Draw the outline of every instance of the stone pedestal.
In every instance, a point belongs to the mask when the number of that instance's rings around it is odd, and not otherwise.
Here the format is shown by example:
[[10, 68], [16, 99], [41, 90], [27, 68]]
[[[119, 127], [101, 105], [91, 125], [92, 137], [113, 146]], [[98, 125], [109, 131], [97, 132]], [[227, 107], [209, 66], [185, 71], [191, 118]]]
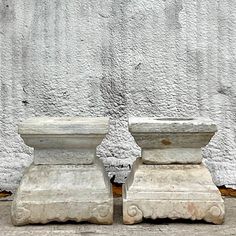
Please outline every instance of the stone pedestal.
[[202, 163], [201, 148], [208, 144], [209, 141], [216, 131], [216, 127], [209, 119], [169, 119], [147, 118], [131, 118], [129, 121], [129, 128], [137, 143], [142, 149], [142, 157], [137, 160], [134, 164], [130, 175], [123, 187], [123, 220], [125, 224], [132, 224], [141, 222], [145, 218], [155, 219], [162, 218], [179, 219], [203, 220], [217, 224], [223, 223], [224, 215], [224, 204], [219, 191], [212, 181], [211, 175], [206, 167]]
[[40, 223], [44, 224], [53, 221], [64, 222], [70, 220], [78, 222], [85, 221], [100, 224], [112, 224], [113, 220], [113, 202], [111, 186], [102, 164], [96, 157], [96, 148], [101, 142], [108, 130], [109, 122], [108, 118], [45, 118], [32, 118], [19, 125], [19, 133], [27, 145], [34, 148], [34, 162], [25, 172], [12, 204], [12, 222], [16, 225], [22, 225], [34, 223]]

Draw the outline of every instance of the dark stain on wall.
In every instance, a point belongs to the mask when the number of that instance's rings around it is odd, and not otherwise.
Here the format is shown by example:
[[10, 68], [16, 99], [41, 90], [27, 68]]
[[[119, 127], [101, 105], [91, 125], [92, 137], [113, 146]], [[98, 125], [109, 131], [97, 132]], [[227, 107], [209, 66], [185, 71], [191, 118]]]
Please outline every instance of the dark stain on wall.
[[165, 10], [166, 20], [166, 24], [169, 29], [180, 29], [181, 27], [181, 25], [179, 21], [179, 15], [183, 8], [182, 4], [182, 0], [164, 0], [165, 2]]
[[15, 19], [15, 14], [14, 7], [13, 9], [14, 4], [12, 4], [12, 0], [2, 0], [0, 4], [0, 22], [3, 23], [10, 23], [14, 21]]

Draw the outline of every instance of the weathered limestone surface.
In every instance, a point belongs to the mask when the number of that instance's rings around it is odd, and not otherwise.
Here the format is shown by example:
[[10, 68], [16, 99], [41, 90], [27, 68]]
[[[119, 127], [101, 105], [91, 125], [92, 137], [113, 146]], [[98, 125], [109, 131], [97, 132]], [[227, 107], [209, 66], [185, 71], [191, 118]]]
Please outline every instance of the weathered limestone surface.
[[27, 120], [19, 125], [19, 132], [25, 143], [29, 146], [34, 148], [34, 164], [92, 164], [95, 158], [96, 152], [96, 148], [102, 141], [108, 131], [108, 119], [104, 118], [97, 118], [87, 117], [83, 118], [69, 117], [64, 118], [52, 117], [42, 117], [38, 118], [31, 118]]
[[204, 165], [143, 165], [141, 160], [137, 160], [132, 170], [131, 177], [127, 181], [123, 189], [124, 196], [123, 203], [123, 220], [125, 224], [132, 224], [141, 222], [145, 218], [155, 219], [164, 218], [178, 219], [179, 218], [195, 220], [203, 220], [217, 224], [221, 224], [223, 222], [224, 214], [224, 204], [218, 189], [213, 183], [209, 172]]
[[218, 189], [214, 184], [209, 171], [201, 162], [202, 158], [201, 153], [201, 148], [207, 144], [216, 131], [216, 127], [210, 120], [201, 118], [193, 119], [178, 119], [136, 118], [131, 118], [129, 121], [130, 130], [137, 143], [142, 149], [142, 157], [136, 161], [133, 166], [132, 171], [123, 188], [123, 220], [125, 224], [132, 224], [141, 222], [145, 218], [157, 219], [160, 218], [169, 218], [174, 219], [181, 218], [195, 220], [203, 220], [217, 224], [223, 223], [225, 213], [223, 200]]
[[12, 208], [12, 222], [16, 225], [23, 225], [33, 223], [40, 223], [44, 224], [53, 221], [64, 222], [70, 220], [78, 222], [85, 221], [100, 224], [112, 224], [113, 214], [113, 202], [111, 188], [108, 178], [104, 174], [104, 169], [101, 162], [91, 165], [31, 165], [27, 170], [24, 175], [14, 200]]
[[10, 221], [10, 201], [0, 201], [0, 219], [1, 235], [6, 236], [96, 236], [94, 235], [104, 236], [174, 236], [234, 236], [236, 231], [235, 217], [236, 213], [236, 198], [229, 197], [224, 199], [227, 213], [224, 224], [222, 225], [203, 224], [202, 222], [197, 222], [192, 224], [185, 220], [176, 222], [163, 221], [161, 220], [160, 224], [154, 224], [150, 220], [142, 224], [131, 225], [124, 225], [122, 222], [122, 202], [120, 198], [114, 198], [114, 205], [115, 209], [114, 214], [114, 225], [110, 226], [89, 224], [74, 224], [70, 223], [66, 224], [62, 224], [52, 223], [41, 227], [37, 225], [29, 225], [26, 227], [14, 227]]
[[134, 137], [136, 142], [142, 149], [142, 159], [144, 163], [162, 164], [165, 163], [201, 163], [202, 161], [201, 148], [207, 145], [217, 129], [215, 124], [211, 120], [204, 118], [195, 119], [191, 118], [180, 118], [176, 119], [170, 118], [163, 118], [147, 117], [145, 118], [131, 118], [129, 127], [130, 131]]
[[160, 164], [179, 163], [201, 163], [202, 158], [201, 151], [200, 149], [194, 148], [185, 148], [183, 151], [183, 148], [172, 148], [170, 149], [146, 149], [142, 151], [143, 161], [146, 164], [154, 164], [156, 163]]
[[110, 182], [105, 172], [102, 162], [96, 158], [96, 148], [101, 142], [108, 130], [109, 120], [106, 118], [49, 118], [45, 117], [43, 118], [34, 118], [22, 123], [19, 127], [19, 132], [27, 145], [35, 148], [35, 158], [34, 162], [25, 172], [12, 204], [12, 222], [16, 225], [21, 225], [33, 223], [47, 223], [53, 221], [57, 221], [64, 222], [70, 220], [79, 222], [84, 221], [101, 224], [112, 224], [113, 220], [113, 203], [112, 192]]

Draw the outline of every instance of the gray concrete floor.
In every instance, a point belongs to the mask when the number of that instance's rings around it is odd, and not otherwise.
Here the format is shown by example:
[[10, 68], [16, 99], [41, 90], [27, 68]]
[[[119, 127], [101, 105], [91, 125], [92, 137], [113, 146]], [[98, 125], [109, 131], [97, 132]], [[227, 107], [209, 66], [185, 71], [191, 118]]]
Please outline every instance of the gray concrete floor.
[[173, 235], [177, 236], [190, 235], [205, 235], [209, 236], [214, 235], [214, 236], [223, 235], [236, 235], [236, 198], [225, 198], [226, 212], [226, 217], [224, 225], [215, 225], [202, 222], [180, 221], [172, 221], [166, 220], [155, 222], [149, 222], [133, 225], [123, 225], [122, 222], [121, 199], [115, 199], [115, 206], [114, 225], [95, 225], [83, 223], [71, 223], [39, 225], [33, 225], [16, 227], [11, 224], [10, 215], [10, 209], [11, 201], [0, 201], [0, 235], [6, 236], [10, 235], [19, 236], [50, 236], [54, 235], [59, 236], [89, 236], [94, 235], [105, 236], [109, 235], [130, 236], [143, 236], [166, 235]]

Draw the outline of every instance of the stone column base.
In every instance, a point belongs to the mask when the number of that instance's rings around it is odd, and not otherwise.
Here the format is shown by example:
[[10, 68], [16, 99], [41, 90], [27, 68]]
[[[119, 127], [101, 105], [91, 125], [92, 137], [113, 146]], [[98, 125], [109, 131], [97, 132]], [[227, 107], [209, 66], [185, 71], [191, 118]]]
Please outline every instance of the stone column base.
[[161, 218], [180, 219], [203, 220], [217, 224], [223, 223], [224, 216], [225, 212], [224, 207], [224, 203], [219, 191], [212, 181], [211, 175], [208, 170], [203, 164], [199, 165], [143, 165], [139, 158], [133, 166], [132, 172], [123, 188], [123, 218], [124, 224], [132, 224], [141, 222], [143, 218], [156, 219]]
[[88, 222], [102, 224], [113, 224], [113, 200], [111, 186], [102, 165], [98, 159], [95, 164], [87, 165], [31, 165], [27, 170], [23, 177], [15, 197], [12, 207], [11, 213], [12, 217], [12, 221], [14, 225], [21, 225], [41, 223], [43, 224], [54, 221], [64, 222], [70, 220], [78, 222], [86, 221]]

